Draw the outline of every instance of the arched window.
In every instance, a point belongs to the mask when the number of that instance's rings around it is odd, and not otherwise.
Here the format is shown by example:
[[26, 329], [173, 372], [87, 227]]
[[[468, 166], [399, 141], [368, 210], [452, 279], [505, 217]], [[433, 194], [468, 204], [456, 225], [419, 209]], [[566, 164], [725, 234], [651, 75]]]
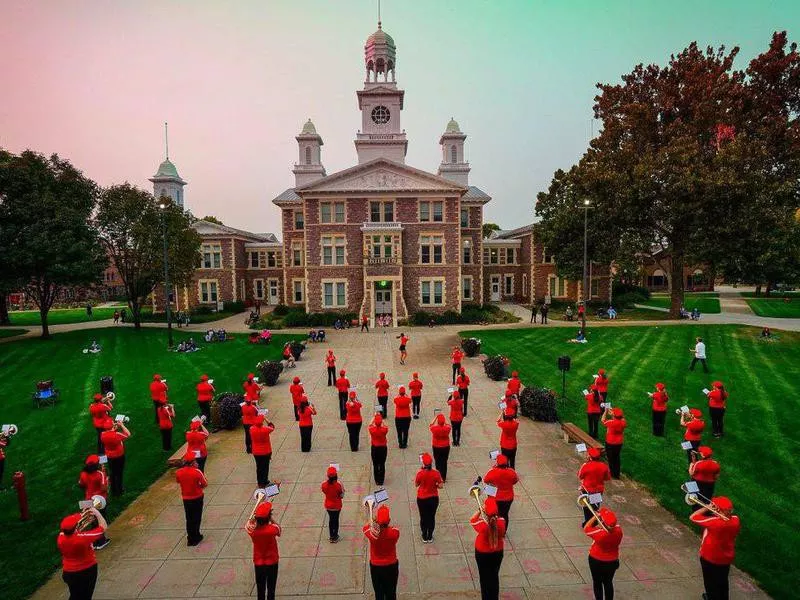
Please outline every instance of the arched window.
[[166, 189], [167, 188], [162, 188], [160, 192], [159, 198], [164, 197], [168, 197], [168, 195]]
[[311, 156], [312, 158], [312, 151], [310, 146], [305, 147], [305, 164], [310, 165], [312, 161]]
[[455, 164], [456, 163], [458, 162], [458, 158], [457, 149], [456, 145], [452, 145], [450, 151], [451, 149], [451, 163]]

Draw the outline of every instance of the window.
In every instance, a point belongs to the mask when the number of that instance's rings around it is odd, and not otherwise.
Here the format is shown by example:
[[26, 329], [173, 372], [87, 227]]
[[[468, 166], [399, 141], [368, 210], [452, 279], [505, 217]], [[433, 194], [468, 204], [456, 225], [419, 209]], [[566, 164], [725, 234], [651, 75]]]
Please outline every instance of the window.
[[527, 275], [523, 273], [522, 278], [522, 296], [525, 297], [527, 296]]
[[292, 259], [291, 264], [296, 267], [303, 265], [303, 257], [302, 242], [292, 242], [291, 250], [292, 254]]
[[264, 279], [256, 279], [253, 281], [254, 291], [254, 295], [255, 299], [264, 299]]
[[202, 247], [202, 268], [210, 269], [211, 268], [217, 269], [221, 268], [221, 245], [217, 244], [204, 244]]
[[543, 248], [543, 262], [545, 263], [552, 264], [556, 261], [552, 253], [548, 253], [548, 249], [547, 248]]
[[325, 202], [320, 204], [320, 222], [324, 224], [327, 223], [345, 223], [345, 202]]
[[458, 161], [457, 145], [451, 145], [451, 163], [456, 164]]
[[436, 279], [438, 280], [421, 280], [420, 285], [420, 303], [424, 306], [432, 306], [441, 305], [444, 303], [443, 296], [443, 291], [444, 281]]
[[393, 236], [389, 235], [373, 235], [371, 238], [371, 244], [372, 248], [371, 255], [372, 258], [390, 258], [393, 256], [394, 242]]
[[497, 248], [491, 248], [487, 250], [489, 258], [489, 264], [499, 264], [499, 252]]
[[250, 255], [250, 259], [249, 264], [251, 268], [259, 268], [260, 266], [260, 259], [259, 252], [250, 252], [249, 255]]
[[443, 201], [423, 201], [419, 203], [420, 217], [420, 222], [443, 222]]
[[443, 235], [422, 235], [420, 238], [420, 262], [423, 264], [443, 264], [443, 246], [444, 242]]
[[277, 252], [271, 251], [266, 253], [267, 259], [267, 268], [273, 268], [279, 266], [278, 263]]
[[305, 161], [306, 165], [310, 165], [312, 161], [312, 150], [310, 146], [305, 147]]
[[566, 297], [566, 281], [556, 276], [551, 275], [549, 279], [549, 288], [548, 288], [550, 296], [555, 297]]
[[504, 295], [508, 296], [512, 296], [514, 292], [514, 275], [504, 275]]
[[299, 304], [304, 302], [304, 282], [301, 280], [293, 280], [293, 292], [292, 296], [293, 300], [293, 303]]
[[463, 253], [463, 264], [472, 264], [472, 253], [471, 240], [467, 239], [463, 241], [462, 245]]
[[199, 288], [200, 303], [216, 303], [218, 299], [217, 288], [217, 280], [201, 280], [198, 282]]
[[599, 279], [595, 278], [590, 281], [590, 293], [591, 297], [595, 297], [599, 296]]
[[299, 210], [294, 212], [294, 230], [304, 230], [304, 215], [302, 211], [303, 210]]
[[463, 229], [469, 227], [469, 209], [462, 207], [460, 210], [460, 225]]
[[346, 282], [340, 281], [327, 282], [323, 281], [323, 307], [327, 308], [338, 307], [346, 307]]
[[515, 249], [513, 248], [507, 248], [505, 249], [506, 257], [506, 264], [515, 264]]
[[473, 276], [466, 276], [462, 278], [462, 300], [473, 300], [472, 291]]
[[394, 222], [394, 205], [393, 201], [370, 201], [370, 222]]
[[345, 265], [345, 249], [346, 245], [344, 236], [322, 236], [321, 244], [322, 248], [322, 265]]

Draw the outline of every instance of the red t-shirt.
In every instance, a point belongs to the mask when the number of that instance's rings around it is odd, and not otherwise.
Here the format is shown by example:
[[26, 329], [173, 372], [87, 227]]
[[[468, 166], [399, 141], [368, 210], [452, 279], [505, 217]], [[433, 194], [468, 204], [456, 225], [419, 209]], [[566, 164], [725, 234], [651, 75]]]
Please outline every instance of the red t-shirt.
[[253, 562], [255, 566], [273, 565], [278, 563], [279, 559], [278, 547], [276, 538], [281, 536], [281, 527], [273, 522], [265, 525], [257, 527], [252, 531], [248, 531], [253, 543]]
[[401, 336], [400, 339], [400, 344], [401, 346], [405, 346], [407, 343], [409, 339], [409, 338], [405, 336]]
[[700, 556], [707, 561], [717, 565], [729, 565], [735, 560], [735, 541], [740, 529], [739, 516], [731, 516], [728, 522], [716, 516], [707, 516], [703, 514], [690, 516], [692, 521], [704, 528], [700, 550]]
[[197, 397], [197, 402], [210, 402], [213, 398], [214, 390], [213, 386], [206, 381], [202, 381], [196, 385]]
[[375, 387], [377, 390], [377, 397], [388, 397], [388, 391], [390, 384], [386, 379], [380, 379], [375, 383]]
[[110, 459], [118, 458], [124, 455], [124, 446], [123, 442], [128, 436], [113, 430], [103, 431], [101, 435], [101, 441], [105, 450], [106, 456]]
[[198, 468], [190, 466], [186, 466], [179, 468], [176, 472], [176, 479], [180, 486], [181, 490], [181, 495], [183, 500], [190, 500], [199, 498], [204, 496], [203, 488], [207, 487], [207, 481], [204, 475]]
[[666, 392], [657, 391], [652, 394], [652, 410], [659, 412], [665, 412], [667, 409], [668, 396]]
[[418, 380], [413, 380], [409, 382], [408, 387], [410, 391], [410, 395], [413, 397], [420, 397], [423, 387], [422, 381]]
[[304, 393], [304, 389], [302, 384], [292, 384], [289, 388], [290, 393], [292, 397], [292, 400], [295, 405], [299, 405], [300, 400]]
[[496, 521], [497, 535], [497, 545], [493, 547], [491, 544], [489, 525], [479, 515], [470, 521], [470, 522], [477, 534], [475, 540], [474, 546], [476, 551], [484, 553], [498, 552], [504, 550], [504, 539], [506, 531], [506, 521], [501, 517], [497, 517]]
[[441, 425], [435, 424], [430, 426], [430, 430], [432, 434], [432, 447], [437, 448], [450, 447], [450, 437], [451, 426], [447, 424]]
[[187, 453], [193, 453], [196, 451], [200, 451], [200, 457], [207, 457], [207, 450], [205, 442], [208, 438], [208, 434], [201, 431], [190, 431], [185, 434], [185, 438], [187, 443]]
[[310, 406], [308, 406], [304, 409], [298, 411], [299, 419], [299, 426], [304, 427], [313, 426], [312, 411]]
[[272, 453], [270, 435], [274, 430], [274, 426], [263, 423], [261, 426], [251, 426], [250, 433], [252, 444], [252, 454], [255, 456], [264, 456]]
[[411, 397], [404, 395], [399, 395], [394, 398], [395, 412], [395, 418], [411, 418], [411, 412], [410, 408], [411, 404]]
[[104, 425], [104, 421], [106, 417], [112, 410], [108, 405], [102, 402], [92, 402], [89, 407], [90, 413], [92, 417], [93, 425], [96, 428], [102, 428]]
[[460, 398], [456, 399], [451, 399], [447, 402], [450, 407], [450, 416], [449, 414], [450, 421], [460, 422], [463, 421], [463, 406], [464, 404], [463, 399]]
[[362, 421], [361, 410], [362, 404], [357, 401], [350, 400], [345, 404], [346, 414], [346, 423], [361, 423]]
[[95, 495], [99, 495], [105, 498], [107, 497], [107, 477], [103, 471], [99, 470], [91, 473], [84, 471], [81, 472], [79, 478], [79, 486], [84, 489], [84, 499], [89, 500]]
[[97, 527], [85, 532], [74, 531], [70, 536], [60, 532], [57, 538], [57, 546], [62, 556], [62, 568], [64, 572], [75, 572], [82, 571], [91, 567], [97, 563], [93, 546], [93, 543], [103, 537], [103, 530], [99, 527]]
[[521, 387], [521, 382], [518, 377], [513, 377], [507, 381], [507, 388], [514, 394], [519, 394]]
[[169, 410], [166, 405], [160, 405], [157, 411], [159, 424], [159, 428], [163, 430], [173, 429], [172, 419], [170, 415]]
[[470, 383], [470, 378], [465, 374], [460, 374], [456, 380], [457, 387], [461, 390], [468, 388]]
[[383, 447], [387, 446], [387, 441], [388, 427], [383, 425], [379, 427], [375, 425], [372, 425], [368, 428], [371, 439], [371, 445], [377, 447]]
[[598, 525], [586, 531], [586, 535], [592, 538], [592, 544], [589, 551], [589, 556], [601, 561], [614, 561], [619, 559], [619, 547], [623, 537], [622, 527], [616, 526], [612, 528], [607, 532]]
[[587, 414], [599, 414], [603, 412], [600, 406], [601, 398], [595, 398], [594, 392], [589, 392], [591, 393], [585, 395], [585, 399], [587, 403]]
[[241, 407], [242, 415], [242, 421], [243, 425], [253, 425], [257, 421], [258, 413], [258, 408], [253, 404], [249, 402], [245, 402], [244, 406]]
[[611, 479], [610, 471], [607, 464], [599, 461], [592, 460], [583, 464], [579, 470], [578, 477], [584, 490], [589, 493], [603, 493], [605, 488], [605, 482]]
[[705, 422], [701, 419], [694, 419], [687, 423], [684, 438], [687, 441], [701, 441], [702, 437], [702, 433], [705, 427]]
[[324, 508], [327, 510], [341, 510], [343, 505], [342, 496], [344, 492], [344, 489], [341, 483], [337, 481], [331, 484], [326, 480], [321, 485], [321, 490], [325, 497], [324, 502]]
[[599, 376], [593, 380], [597, 388], [597, 391], [602, 393], [607, 392], [609, 383], [609, 378], [606, 376]]
[[500, 448], [509, 450], [516, 449], [517, 445], [516, 434], [519, 426], [519, 422], [515, 420], [505, 421], [507, 420], [502, 420], [497, 423], [501, 430], [500, 444]]
[[335, 386], [340, 393], [345, 393], [349, 391], [350, 385], [349, 379], [345, 377], [340, 377], [335, 381]]
[[458, 350], [454, 350], [451, 355], [452, 363], [455, 364], [460, 364], [462, 359], [463, 359], [464, 354], [462, 351]]
[[488, 471], [482, 481], [497, 488], [496, 500], [501, 501], [510, 501], [514, 499], [514, 490], [513, 485], [520, 481], [514, 469], [509, 467], [503, 468], [494, 467]]
[[710, 391], [707, 396], [709, 401], [708, 405], [711, 408], [726, 408], [726, 400], [728, 396], [728, 393], [718, 389], [713, 389], [715, 390]]
[[167, 386], [161, 381], [152, 381], [149, 387], [150, 389], [151, 399], [162, 403], [166, 403], [167, 399]]
[[259, 399], [260, 390], [260, 386], [257, 382], [253, 381], [245, 381], [243, 384], [243, 388], [245, 392], [245, 400], [256, 401]]
[[441, 485], [443, 482], [440, 472], [435, 469], [429, 469], [421, 468], [417, 473], [415, 479], [415, 484], [417, 487], [417, 498], [422, 499], [439, 496], [437, 484]]
[[608, 420], [602, 423], [607, 428], [606, 435], [606, 443], [613, 445], [623, 444], [624, 440], [624, 431], [627, 426], [626, 419], [615, 419]]
[[396, 547], [400, 534], [397, 528], [390, 526], [379, 530], [377, 537], [374, 536], [369, 525], [365, 525], [362, 530], [370, 545], [370, 564], [376, 566], [386, 566], [394, 564], [398, 562], [396, 551]]
[[703, 459], [696, 462], [694, 466], [692, 477], [695, 481], [706, 483], [711, 483], [716, 481], [720, 472], [720, 465], [715, 460], [709, 459]]
[[335, 365], [336, 359], [335, 355], [331, 354], [327, 354], [325, 358], [325, 361], [328, 367], [334, 367]]

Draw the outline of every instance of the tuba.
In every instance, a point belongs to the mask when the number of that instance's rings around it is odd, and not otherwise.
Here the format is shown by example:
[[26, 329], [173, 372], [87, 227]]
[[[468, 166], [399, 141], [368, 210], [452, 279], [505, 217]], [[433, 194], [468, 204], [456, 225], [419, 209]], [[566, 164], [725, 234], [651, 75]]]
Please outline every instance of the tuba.
[[608, 526], [604, 522], [592, 505], [589, 500], [589, 494], [584, 493], [579, 495], [577, 499], [577, 503], [578, 507], [588, 509], [592, 516], [596, 519], [598, 524], [604, 531], [609, 532], [610, 530]]

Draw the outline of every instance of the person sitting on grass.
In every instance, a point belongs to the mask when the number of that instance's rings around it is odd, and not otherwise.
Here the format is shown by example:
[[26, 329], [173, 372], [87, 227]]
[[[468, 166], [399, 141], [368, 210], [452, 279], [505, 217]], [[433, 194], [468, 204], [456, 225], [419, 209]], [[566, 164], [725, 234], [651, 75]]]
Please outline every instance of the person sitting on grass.
[[308, 335], [309, 341], [313, 342], [317, 342], [318, 340], [317, 335], [317, 331], [315, 330], [310, 330]]
[[772, 335], [769, 327], [764, 327], [762, 330], [761, 334], [760, 334], [762, 338], [771, 338]]
[[690, 318], [690, 313], [686, 310], [684, 306], [682, 305], [679, 310], [679, 317], [682, 319]]
[[259, 337], [260, 341], [263, 343], [269, 343], [271, 340], [272, 335], [270, 331], [266, 329], [265, 329], [260, 332]]
[[320, 342], [325, 342], [326, 338], [326, 334], [325, 330], [321, 329], [317, 331], [317, 341]]
[[582, 328], [578, 330], [578, 331], [575, 338], [573, 339], [568, 340], [568, 342], [573, 343], [587, 343], [588, 341], [585, 336], [585, 332], [583, 328]]
[[613, 306], [609, 306], [609, 308], [607, 312], [608, 318], [611, 320], [615, 320], [617, 317], [617, 312], [614, 308]]
[[690, 314], [691, 320], [699, 321], [701, 316], [699, 309], [696, 307], [694, 307], [691, 312], [691, 316]]

